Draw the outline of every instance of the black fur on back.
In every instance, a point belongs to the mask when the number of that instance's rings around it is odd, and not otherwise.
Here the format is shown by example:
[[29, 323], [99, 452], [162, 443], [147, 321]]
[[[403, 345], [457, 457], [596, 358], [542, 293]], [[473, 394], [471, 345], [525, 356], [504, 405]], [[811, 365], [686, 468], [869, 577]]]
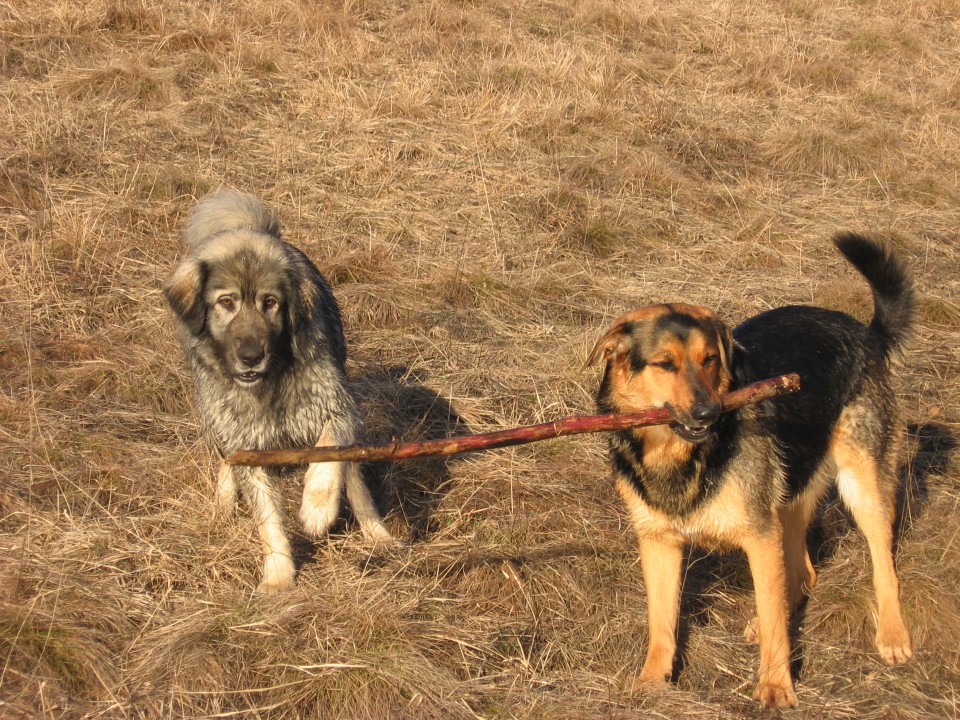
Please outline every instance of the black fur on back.
[[884, 386], [889, 385], [889, 360], [902, 352], [911, 329], [914, 310], [914, 296], [911, 283], [903, 265], [885, 244], [851, 233], [837, 236], [834, 242], [843, 255], [866, 277], [875, 298], [874, 317], [867, 327], [846, 313], [809, 306], [787, 306], [768, 311], [747, 320], [735, 328], [734, 376], [736, 385], [741, 386], [766, 378], [792, 372], [800, 374], [802, 389], [797, 393], [770, 402], [773, 435], [779, 439], [791, 494], [803, 490], [827, 452], [831, 434], [842, 410], [863, 392], [865, 385]]

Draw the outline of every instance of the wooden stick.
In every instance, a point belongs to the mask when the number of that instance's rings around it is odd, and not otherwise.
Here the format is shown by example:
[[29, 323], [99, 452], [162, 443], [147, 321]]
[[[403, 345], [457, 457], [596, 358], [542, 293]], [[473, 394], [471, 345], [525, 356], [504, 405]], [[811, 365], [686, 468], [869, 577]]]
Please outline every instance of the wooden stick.
[[[337, 461], [394, 461], [427, 456], [445, 456], [524, 444], [566, 435], [626, 429], [632, 427], [666, 424], [674, 418], [667, 408], [653, 408], [635, 413], [573, 416], [551, 422], [485, 433], [432, 440], [394, 443], [383, 445], [351, 445], [269, 450], [238, 450], [226, 458], [226, 463], [233, 465], [256, 466], [299, 465], [311, 463]], [[797, 391], [801, 385], [799, 376], [793, 373], [754, 383], [727, 394], [722, 399], [723, 412], [731, 411], [746, 405]]]

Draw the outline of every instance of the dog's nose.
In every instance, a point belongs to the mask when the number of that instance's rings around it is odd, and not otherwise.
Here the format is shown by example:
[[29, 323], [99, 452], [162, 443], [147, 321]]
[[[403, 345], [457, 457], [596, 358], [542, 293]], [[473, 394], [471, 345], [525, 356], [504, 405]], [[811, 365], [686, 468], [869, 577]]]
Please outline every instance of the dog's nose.
[[708, 425], [712, 423], [719, 417], [721, 410], [720, 404], [711, 402], [709, 403], [700, 403], [693, 405], [690, 411], [691, 418], [704, 425]]
[[263, 360], [265, 353], [262, 343], [252, 340], [240, 341], [237, 350], [237, 357], [244, 365], [251, 368], [255, 367]]

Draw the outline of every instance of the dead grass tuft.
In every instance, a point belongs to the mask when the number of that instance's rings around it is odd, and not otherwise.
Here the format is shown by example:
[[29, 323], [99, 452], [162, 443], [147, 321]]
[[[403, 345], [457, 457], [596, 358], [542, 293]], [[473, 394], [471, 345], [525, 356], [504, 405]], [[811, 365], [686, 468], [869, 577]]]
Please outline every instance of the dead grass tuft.
[[163, 15], [148, 6], [141, 0], [117, 0], [110, 3], [106, 8], [99, 26], [101, 31], [123, 35], [128, 33], [149, 34], [163, 32]]
[[769, 135], [765, 143], [765, 157], [780, 172], [818, 177], [833, 178], [863, 175], [885, 177], [898, 173], [903, 166], [904, 158], [899, 146], [899, 136], [884, 127], [868, 127], [857, 120], [834, 128], [828, 126], [808, 124], [778, 129]]
[[909, 29], [890, 23], [872, 25], [858, 29], [853, 33], [848, 42], [849, 49], [855, 53], [889, 57], [891, 53], [904, 60], [917, 59], [923, 53], [923, 42], [920, 36]]

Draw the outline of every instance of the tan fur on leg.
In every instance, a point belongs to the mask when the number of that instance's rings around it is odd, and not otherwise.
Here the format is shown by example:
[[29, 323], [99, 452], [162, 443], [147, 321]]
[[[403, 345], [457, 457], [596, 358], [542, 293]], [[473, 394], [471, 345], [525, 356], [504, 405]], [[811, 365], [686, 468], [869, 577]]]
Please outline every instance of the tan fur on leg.
[[679, 543], [652, 538], [641, 537], [639, 541], [640, 558], [648, 600], [648, 649], [644, 666], [635, 684], [660, 684], [671, 678], [676, 653], [676, 635], [679, 612], [682, 557], [683, 550]]
[[[300, 519], [305, 532], [312, 538], [319, 538], [326, 534], [337, 518], [339, 511], [344, 478], [345, 463], [339, 462], [309, 464], [306, 472], [300, 514]], [[335, 445], [352, 441], [352, 438], [341, 440], [329, 423], [324, 429], [317, 442], [316, 446]]]
[[759, 683], [754, 696], [768, 706], [779, 708], [796, 707], [797, 701], [790, 671], [790, 651], [786, 595], [786, 580], [783, 559], [781, 530], [777, 529], [763, 535], [744, 538], [743, 548], [747, 556], [754, 582], [757, 607], [757, 631], [760, 647]]
[[894, 510], [892, 490], [896, 487], [892, 469], [887, 469], [888, 477], [882, 479], [879, 465], [861, 449], [840, 441], [833, 444], [833, 453], [839, 468], [837, 482], [839, 493], [867, 540], [873, 567], [873, 581], [877, 602], [877, 629], [874, 644], [885, 663], [892, 665], [904, 663], [913, 655], [911, 639], [903, 621], [899, 593], [899, 584], [893, 557], [893, 530]]
[[346, 495], [349, 503], [365, 536], [375, 542], [392, 542], [394, 539], [384, 524], [371, 495], [363, 480], [359, 463], [343, 463], [344, 467]]

